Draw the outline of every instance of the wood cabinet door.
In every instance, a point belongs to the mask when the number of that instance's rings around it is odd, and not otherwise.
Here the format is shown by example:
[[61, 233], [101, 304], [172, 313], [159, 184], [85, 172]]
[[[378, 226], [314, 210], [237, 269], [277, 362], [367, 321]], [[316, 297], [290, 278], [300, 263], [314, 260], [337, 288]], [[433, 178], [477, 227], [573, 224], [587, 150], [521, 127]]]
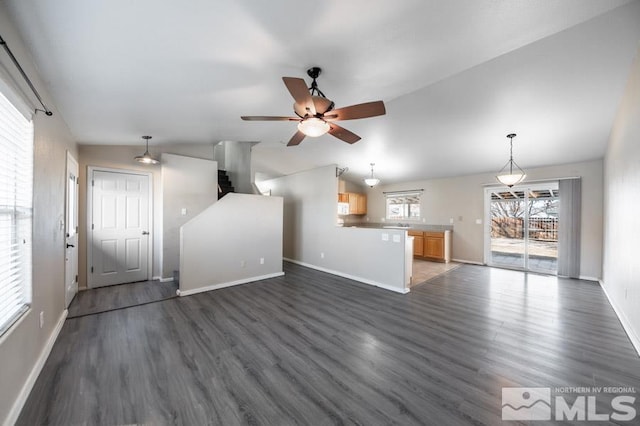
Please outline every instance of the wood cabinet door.
[[367, 210], [367, 199], [366, 195], [362, 194], [357, 194], [357, 214], [366, 214]]
[[424, 254], [424, 237], [422, 236], [414, 236], [413, 247], [413, 255], [422, 257]]
[[357, 194], [353, 193], [348, 193], [349, 213], [350, 214], [357, 214], [358, 202], [357, 198]]
[[347, 193], [338, 193], [338, 202], [343, 203], [348, 203], [349, 201], [349, 197]]
[[444, 238], [440, 237], [433, 237], [425, 236], [424, 243], [424, 256], [433, 258], [444, 259]]

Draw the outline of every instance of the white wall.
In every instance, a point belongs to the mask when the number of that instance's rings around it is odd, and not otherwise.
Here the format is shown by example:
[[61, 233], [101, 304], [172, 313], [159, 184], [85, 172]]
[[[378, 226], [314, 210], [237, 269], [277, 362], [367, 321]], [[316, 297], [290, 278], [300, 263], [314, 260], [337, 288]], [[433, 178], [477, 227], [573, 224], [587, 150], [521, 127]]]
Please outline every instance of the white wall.
[[[336, 226], [338, 182], [335, 173], [335, 166], [332, 165], [265, 181], [260, 184], [260, 190], [270, 189], [272, 194], [284, 197], [284, 257], [302, 264], [396, 291], [404, 293], [404, 262], [405, 258], [404, 247], [406, 231], [340, 227]], [[388, 241], [382, 241], [382, 234], [388, 235]], [[399, 241], [392, 241], [395, 235]]]
[[165, 153], [161, 155], [162, 185], [162, 228], [163, 232], [162, 247], [162, 278], [168, 278], [173, 276], [173, 271], [179, 270], [180, 235], [180, 227], [199, 214], [218, 200], [217, 177], [218, 166], [216, 161]]
[[[379, 222], [385, 218], [385, 201], [383, 191], [394, 191], [416, 189], [425, 189], [421, 200], [421, 212], [426, 224], [439, 225], [449, 225], [450, 218], [454, 218], [452, 238], [452, 257], [459, 260], [482, 263], [484, 246], [484, 184], [495, 184], [494, 174], [479, 174], [458, 177], [411, 182], [389, 185], [382, 185], [368, 190], [368, 217], [371, 222]], [[526, 170], [528, 181], [574, 176], [582, 176], [582, 193], [581, 264], [580, 273], [583, 278], [596, 279], [601, 278], [602, 240], [603, 166], [602, 159], [594, 161], [530, 169]], [[475, 223], [475, 219], [481, 219], [483, 223], [479, 225]]]
[[[152, 176], [153, 200], [153, 238], [152, 275], [157, 278], [162, 276], [162, 268], [161, 263], [163, 242], [162, 219], [162, 207], [163, 203], [161, 173], [161, 165], [145, 165], [135, 162], [134, 157], [144, 152], [144, 146], [141, 139], [141, 144], [133, 146], [85, 145], [79, 145], [80, 184], [79, 201], [79, 288], [86, 288], [87, 266], [86, 250], [87, 244], [86, 224], [87, 220], [87, 166], [105, 167], [128, 170], [139, 170], [151, 172]], [[172, 144], [174, 145], [150, 146], [150, 153], [158, 158], [165, 153], [175, 154], [211, 160], [213, 156], [213, 144]]]
[[631, 70], [630, 76], [611, 134], [605, 158], [604, 186], [605, 190], [604, 215], [604, 255], [602, 284], [637, 350], [640, 355], [640, 263], [638, 258], [640, 234], [640, 54], [639, 50]]
[[186, 295], [256, 280], [282, 275], [282, 256], [283, 200], [279, 197], [268, 197], [257, 195], [230, 193], [182, 226], [180, 241], [180, 295]]
[[[4, 3], [0, 1], [0, 24], [1, 34], [50, 109], [55, 113], [51, 118], [39, 112], [34, 117], [34, 157], [32, 273], [32, 302], [30, 310], [0, 338], [0, 424], [11, 423], [15, 420], [59, 331], [66, 314], [64, 303], [64, 267], [65, 241], [60, 221], [64, 221], [65, 195], [65, 167], [67, 150], [78, 158], [77, 146], [63, 118], [51, 100], [31, 60], [29, 54], [7, 14]], [[1, 74], [13, 76], [13, 81], [5, 81], [10, 86], [19, 88], [31, 99], [35, 99], [3, 50], [0, 57]], [[44, 324], [40, 329], [38, 316], [40, 312], [44, 312]]]

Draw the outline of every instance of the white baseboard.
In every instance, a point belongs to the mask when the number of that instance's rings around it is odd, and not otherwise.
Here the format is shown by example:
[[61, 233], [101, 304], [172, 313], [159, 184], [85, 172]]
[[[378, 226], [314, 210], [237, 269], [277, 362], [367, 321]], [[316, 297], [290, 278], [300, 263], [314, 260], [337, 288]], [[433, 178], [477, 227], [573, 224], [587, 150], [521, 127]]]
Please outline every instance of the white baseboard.
[[599, 283], [609, 302], [612, 307], [630, 340], [635, 349], [640, 357], [640, 338], [635, 332], [632, 327], [630, 322], [622, 310], [618, 308], [612, 297], [611, 298], [602, 280], [597, 280]]
[[157, 280], [161, 282], [170, 282], [174, 281], [174, 278], [172, 277], [162, 278], [164, 277], [154, 277], [153, 280]]
[[276, 277], [283, 276], [285, 272], [279, 272], [270, 274], [243, 279], [225, 283], [215, 284], [195, 289], [183, 290], [178, 289], [176, 293], [179, 296], [187, 296], [195, 294], [224, 288], [248, 283]]
[[368, 279], [352, 275], [310, 264], [292, 259], [287, 258], [283, 258], [283, 260], [306, 267], [328, 273], [334, 275], [371, 285], [391, 291], [403, 294], [409, 293], [410, 290], [406, 288], [402, 288], [402, 289], [382, 283], [378, 282]]
[[461, 259], [452, 259], [452, 261], [460, 263], [472, 264], [477, 265], [484, 266], [485, 264], [481, 262], [474, 261]]
[[599, 279], [594, 277], [584, 276], [580, 275], [578, 278], [578, 279], [583, 280], [599, 282], [600, 281]]
[[51, 351], [64, 324], [66, 318], [68, 314], [68, 310], [65, 309], [62, 313], [53, 331], [40, 354], [26, 381], [16, 399], [4, 423], [5, 426], [14, 425], [17, 420], [28, 397]]

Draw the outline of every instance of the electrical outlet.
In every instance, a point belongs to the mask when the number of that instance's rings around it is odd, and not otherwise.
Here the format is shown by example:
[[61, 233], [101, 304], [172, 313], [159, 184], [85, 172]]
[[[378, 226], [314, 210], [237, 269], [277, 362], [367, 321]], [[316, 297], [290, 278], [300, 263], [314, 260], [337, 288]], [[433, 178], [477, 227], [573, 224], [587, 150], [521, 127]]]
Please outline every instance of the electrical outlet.
[[476, 219], [475, 222], [476, 224], [481, 225], [482, 223], [482, 219]]
[[183, 216], [187, 215], [187, 208], [182, 208], [181, 211], [181, 215]]
[[263, 265], [264, 265], [264, 258], [260, 258], [260, 264]]
[[453, 224], [454, 222], [454, 218], [450, 218], [449, 221], [450, 224]]
[[382, 241], [389, 241], [389, 234], [385, 233], [383, 233], [381, 237]]
[[44, 313], [42, 310], [39, 315], [39, 327], [42, 329], [44, 325]]
[[325, 255], [324, 252], [321, 252], [320, 255], [321, 259], [324, 259]]
[[394, 234], [392, 237], [393, 242], [395, 243], [399, 243], [401, 240], [400, 235]]

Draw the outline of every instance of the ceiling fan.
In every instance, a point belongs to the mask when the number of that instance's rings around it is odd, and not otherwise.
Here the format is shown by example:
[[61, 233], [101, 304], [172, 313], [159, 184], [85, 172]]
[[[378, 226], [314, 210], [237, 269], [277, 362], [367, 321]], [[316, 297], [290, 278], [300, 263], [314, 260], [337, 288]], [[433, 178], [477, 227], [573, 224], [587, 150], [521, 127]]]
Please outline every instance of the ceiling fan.
[[367, 118], [386, 114], [385, 106], [382, 101], [370, 102], [334, 109], [334, 102], [327, 98], [318, 88], [316, 80], [322, 71], [319, 67], [313, 67], [306, 71], [313, 80], [309, 89], [302, 78], [282, 77], [285, 85], [295, 101], [293, 106], [296, 117], [278, 116], [240, 116], [245, 121], [298, 121], [298, 130], [289, 141], [287, 146], [295, 146], [301, 143], [306, 136], [317, 137], [327, 133], [347, 143], [352, 144], [360, 140], [359, 136], [336, 124], [335, 121]]

